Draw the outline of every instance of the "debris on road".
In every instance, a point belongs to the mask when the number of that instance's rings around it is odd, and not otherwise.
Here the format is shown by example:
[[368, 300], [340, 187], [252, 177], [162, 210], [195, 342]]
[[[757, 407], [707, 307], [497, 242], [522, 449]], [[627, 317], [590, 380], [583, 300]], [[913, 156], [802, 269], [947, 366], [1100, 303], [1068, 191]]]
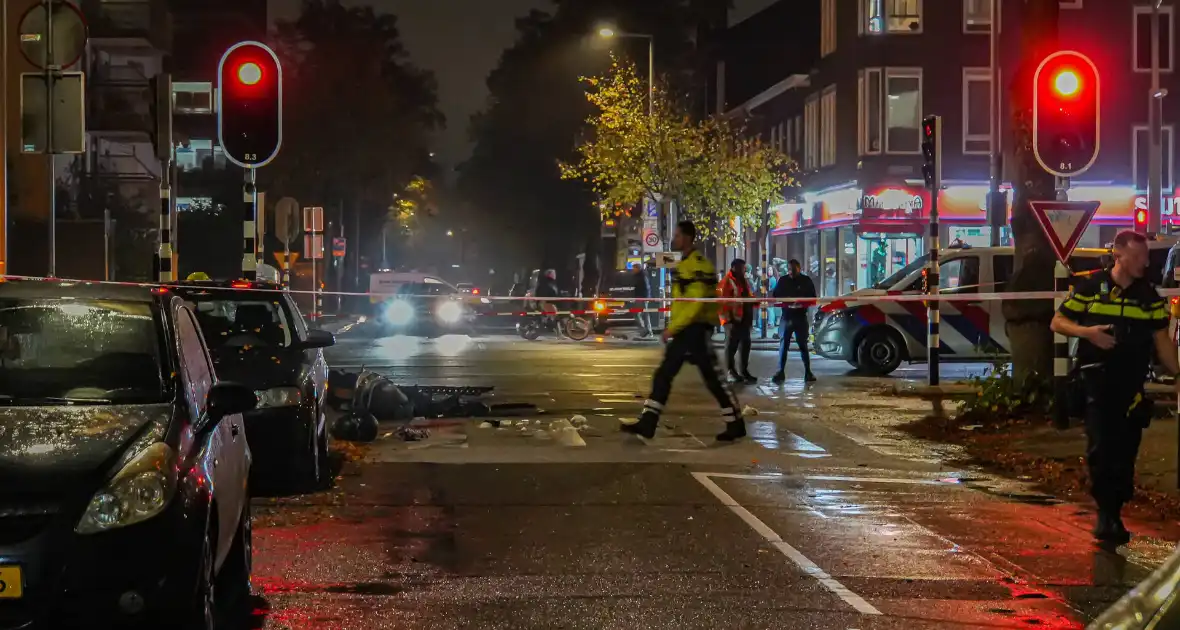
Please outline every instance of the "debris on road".
[[416, 428], [405, 425], [398, 427], [395, 433], [397, 437], [404, 441], [410, 442], [422, 440], [427, 438], [431, 435], [428, 430], [423, 428]]
[[742, 414], [747, 417], [757, 416], [759, 413], [758, 409], [757, 409], [752, 406], [747, 404], [743, 407]]

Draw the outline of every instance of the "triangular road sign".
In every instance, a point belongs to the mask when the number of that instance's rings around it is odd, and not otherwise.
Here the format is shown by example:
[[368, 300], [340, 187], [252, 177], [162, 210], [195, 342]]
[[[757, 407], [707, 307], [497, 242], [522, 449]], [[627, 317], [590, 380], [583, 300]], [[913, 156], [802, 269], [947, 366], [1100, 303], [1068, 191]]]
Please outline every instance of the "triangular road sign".
[[1099, 208], [1100, 202], [1094, 201], [1031, 201], [1030, 206], [1058, 258], [1062, 263], [1066, 262]]
[[273, 255], [280, 266], [280, 268], [285, 268], [286, 264], [287, 254], [284, 252], [273, 252]]

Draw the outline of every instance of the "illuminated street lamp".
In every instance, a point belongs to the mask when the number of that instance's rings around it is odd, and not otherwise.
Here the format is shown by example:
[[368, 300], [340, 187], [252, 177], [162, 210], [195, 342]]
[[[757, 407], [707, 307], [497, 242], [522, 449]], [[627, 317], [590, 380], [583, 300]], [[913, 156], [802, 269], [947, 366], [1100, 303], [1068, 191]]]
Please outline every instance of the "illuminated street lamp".
[[445, 234], [449, 237], [453, 237], [454, 235], [453, 231], [452, 230], [448, 230]]
[[649, 34], [629, 33], [616, 31], [613, 27], [601, 27], [598, 32], [599, 36], [605, 39], [624, 38], [632, 38], [647, 39], [649, 44], [649, 74], [648, 78], [649, 88], [649, 118], [654, 119], [654, 94], [655, 90], [654, 81], [654, 36]]

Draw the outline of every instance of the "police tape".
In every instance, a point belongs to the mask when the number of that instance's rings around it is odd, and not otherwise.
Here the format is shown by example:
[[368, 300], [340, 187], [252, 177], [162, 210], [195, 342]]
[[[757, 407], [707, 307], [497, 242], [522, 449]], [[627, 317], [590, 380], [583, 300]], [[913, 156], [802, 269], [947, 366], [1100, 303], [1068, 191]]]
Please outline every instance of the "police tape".
[[[845, 308], [868, 303], [957, 302], [974, 303], [978, 302], [1065, 299], [1070, 292], [1046, 291], [1012, 292], [971, 292], [959, 287], [934, 295], [911, 292], [889, 291], [882, 293], [852, 294], [824, 297], [712, 297], [700, 298], [678, 297], [655, 297], [641, 298], [600, 296], [596, 297], [574, 296], [546, 297], [524, 296], [500, 296], [460, 294], [465, 302], [490, 306], [499, 303], [591, 303], [591, 308], [557, 311], [556, 314], [632, 314], [669, 311], [668, 303], [691, 303], [755, 304], [765, 308], [780, 306]], [[20, 275], [0, 276], [0, 282], [13, 280], [57, 282], [77, 284], [150, 288], [164, 290], [182, 288], [215, 291], [242, 291], [323, 297], [359, 297], [386, 300], [406, 295], [396, 292], [368, 292], [295, 289], [288, 287], [276, 287], [269, 283], [254, 283], [246, 280], [234, 281], [228, 285], [175, 282], [131, 282], [60, 278]], [[1180, 289], [1158, 289], [1160, 297], [1169, 298], [1175, 304], [1180, 302]], [[456, 294], [413, 294], [414, 299], [454, 299]], [[539, 314], [545, 312], [531, 309], [498, 312], [492, 314], [507, 315]], [[662, 304], [657, 308], [612, 306], [616, 303]]]

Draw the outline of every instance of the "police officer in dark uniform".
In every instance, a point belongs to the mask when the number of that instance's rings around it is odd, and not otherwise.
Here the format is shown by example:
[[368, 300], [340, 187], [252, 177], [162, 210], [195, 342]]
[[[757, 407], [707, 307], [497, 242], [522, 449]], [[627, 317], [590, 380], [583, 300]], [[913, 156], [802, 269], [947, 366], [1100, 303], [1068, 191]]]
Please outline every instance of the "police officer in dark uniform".
[[1087, 441], [1086, 455], [1092, 494], [1098, 506], [1098, 517], [1093, 536], [1102, 543], [1125, 544], [1131, 536], [1120, 519], [1121, 507], [1132, 497], [1135, 462], [1143, 430], [1151, 420], [1151, 409], [1143, 391], [1153, 352], [1173, 374], [1180, 372], [1175, 348], [1168, 335], [1169, 313], [1164, 300], [1145, 276], [1149, 261], [1147, 241], [1143, 235], [1125, 230], [1117, 235], [1113, 247], [1114, 266], [1079, 281], [1052, 321], [1051, 327], [1054, 332], [1079, 339], [1077, 358], [1087, 399], [1085, 422]]

